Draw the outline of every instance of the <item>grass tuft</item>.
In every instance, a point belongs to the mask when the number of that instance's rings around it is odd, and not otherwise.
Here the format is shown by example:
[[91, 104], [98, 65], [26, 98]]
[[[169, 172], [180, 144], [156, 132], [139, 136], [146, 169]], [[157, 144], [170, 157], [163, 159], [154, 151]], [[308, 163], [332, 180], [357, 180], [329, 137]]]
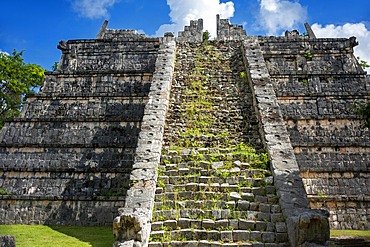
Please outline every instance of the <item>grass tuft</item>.
[[113, 245], [114, 240], [112, 231], [112, 227], [107, 226], [105, 227], [91, 227], [69, 226], [55, 226], [33, 225], [0, 225], [0, 231], [1, 235], [10, 235], [15, 236], [17, 247], [52, 247], [56, 246], [61, 247], [68, 247], [72, 246], [77, 247], [109, 247]]
[[370, 231], [366, 230], [365, 231], [361, 230], [331, 230], [330, 232], [330, 236], [335, 238], [344, 237], [348, 237], [361, 238], [365, 239], [370, 240]]

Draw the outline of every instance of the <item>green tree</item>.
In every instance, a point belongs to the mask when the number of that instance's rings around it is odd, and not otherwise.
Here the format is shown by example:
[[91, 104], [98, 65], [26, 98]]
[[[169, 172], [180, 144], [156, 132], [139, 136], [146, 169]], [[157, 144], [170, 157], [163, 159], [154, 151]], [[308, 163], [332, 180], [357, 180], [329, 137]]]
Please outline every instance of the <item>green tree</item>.
[[206, 43], [209, 41], [211, 35], [210, 34], [208, 30], [207, 29], [204, 33], [203, 31], [203, 42]]
[[368, 61], [363, 60], [362, 61], [360, 57], [357, 57], [357, 59], [359, 62], [360, 66], [364, 69], [369, 68], [370, 66], [367, 62]]
[[[362, 117], [365, 122], [365, 126], [370, 129], [370, 93], [369, 91], [369, 96], [367, 99], [367, 103], [361, 104], [357, 103], [355, 104], [356, 112], [356, 113]], [[360, 57], [357, 57], [357, 61], [358, 60], [360, 65], [364, 70], [370, 67], [370, 66], [367, 61], [363, 60], [362, 61]]]
[[51, 68], [53, 72], [57, 71], [59, 66], [59, 63], [58, 62], [54, 62], [53, 66]]
[[355, 103], [355, 109], [357, 114], [362, 117], [362, 118], [365, 122], [365, 126], [370, 129], [370, 95], [369, 95], [367, 103], [362, 104], [358, 103]]
[[32, 64], [26, 64], [22, 58], [23, 52], [17, 52], [15, 49], [12, 54], [0, 53], [0, 128], [4, 125], [4, 120], [10, 118], [18, 116], [21, 108], [26, 98], [27, 94], [32, 93], [35, 87], [41, 86], [44, 80], [44, 69], [38, 65]]

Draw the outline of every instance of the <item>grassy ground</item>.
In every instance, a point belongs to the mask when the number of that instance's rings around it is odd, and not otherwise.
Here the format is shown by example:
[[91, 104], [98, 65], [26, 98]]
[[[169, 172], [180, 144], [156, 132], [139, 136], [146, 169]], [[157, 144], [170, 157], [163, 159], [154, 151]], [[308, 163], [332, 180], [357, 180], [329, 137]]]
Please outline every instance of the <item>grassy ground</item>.
[[[30, 247], [28, 246], [37, 247], [68, 247], [72, 246], [77, 247], [111, 247], [114, 241], [111, 227], [88, 227], [66, 226], [53, 226], [31, 225], [0, 225], [0, 235], [12, 235], [16, 237], [16, 241], [17, 247]], [[370, 240], [370, 231], [344, 230], [331, 230], [331, 237], [337, 238], [341, 237], [356, 238], [360, 238]]]
[[342, 237], [347, 237], [360, 238], [370, 240], [370, 230], [366, 231], [354, 230], [331, 230], [330, 233], [331, 237], [337, 238]]
[[91, 246], [96, 247], [111, 247], [114, 241], [111, 227], [86, 227], [64, 226], [53, 226], [31, 225], [0, 225], [0, 235], [15, 235], [17, 247], [27, 247], [31, 246], [36, 247], [68, 247], [72, 246], [77, 247], [87, 247]]

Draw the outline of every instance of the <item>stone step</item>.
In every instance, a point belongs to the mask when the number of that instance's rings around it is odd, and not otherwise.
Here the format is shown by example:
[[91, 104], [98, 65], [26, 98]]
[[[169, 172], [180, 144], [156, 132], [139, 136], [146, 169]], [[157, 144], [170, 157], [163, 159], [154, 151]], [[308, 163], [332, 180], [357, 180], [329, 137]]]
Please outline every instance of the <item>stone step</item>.
[[[222, 169], [218, 170], [212, 169], [204, 169], [196, 167], [192, 167], [188, 168], [184, 168], [164, 170], [161, 169], [160, 174], [162, 176], [170, 176], [168, 177], [177, 176], [184, 176], [188, 177], [195, 176], [208, 176], [219, 177], [223, 179], [230, 177], [240, 177], [261, 178], [266, 177], [264, 173], [258, 170], [241, 170], [240, 168], [236, 167], [229, 169]], [[268, 179], [272, 181], [272, 177], [269, 176]]]
[[[209, 243], [219, 242], [219, 244], [227, 243], [232, 246], [239, 246], [240, 243], [252, 243], [256, 242], [265, 243], [285, 243], [288, 237], [286, 233], [280, 233], [261, 231], [239, 230], [224, 230], [184, 229], [179, 230], [167, 231], [162, 230], [158, 231], [151, 231], [151, 237], [152, 242], [171, 242], [171, 247], [174, 241], [185, 242], [190, 240], [195, 241], [209, 241]], [[198, 246], [205, 246], [203, 245], [195, 245]], [[225, 246], [224, 244], [219, 246]]]
[[281, 211], [280, 207], [277, 203], [273, 204], [269, 203], [262, 203], [244, 200], [232, 201], [224, 201], [202, 200], [197, 201], [193, 200], [188, 200], [184, 201], [155, 201], [155, 210], [166, 210], [171, 209], [169, 210], [190, 209], [210, 210], [215, 209], [228, 209], [244, 211], [248, 210], [259, 211], [266, 213], [280, 213]]
[[227, 183], [222, 184], [216, 183], [207, 184], [203, 183], [194, 183], [190, 182], [192, 183], [187, 183], [184, 185], [178, 185], [166, 184], [163, 188], [165, 192], [171, 192], [190, 191], [194, 191], [192, 192], [199, 191], [219, 192], [223, 193], [232, 192], [237, 192], [241, 191], [241, 186], [240, 188], [237, 184], [231, 185]]
[[238, 188], [238, 191], [227, 190], [223, 191], [219, 187], [216, 191], [215, 189], [211, 191], [205, 189], [203, 190], [199, 190], [199, 186], [194, 185], [194, 187], [198, 187], [198, 190], [191, 191], [187, 190], [181, 191], [165, 191], [165, 188], [157, 187], [155, 199], [156, 202], [161, 202], [171, 200], [177, 200], [181, 201], [188, 200], [213, 200], [234, 201], [245, 200], [253, 202], [274, 204], [278, 202], [278, 197], [275, 193], [270, 194], [266, 194], [267, 189], [263, 187], [252, 187], [254, 188], [242, 187]]
[[159, 202], [155, 202], [155, 208], [158, 210], [162, 210], [167, 208], [176, 209], [186, 209], [184, 208], [191, 209], [195, 209], [193, 208], [200, 209], [213, 209], [211, 208], [218, 209], [226, 209], [227, 202], [223, 201], [214, 201], [210, 200], [198, 201], [192, 200], [188, 200], [186, 201], [171, 201]]
[[[198, 149], [198, 151], [187, 151], [188, 153], [183, 154], [179, 154], [178, 151], [173, 151], [178, 153], [177, 154], [170, 151], [167, 151], [170, 153], [166, 154], [162, 154], [162, 164], [165, 163], [178, 163], [179, 161], [184, 162], [200, 161], [201, 160], [210, 162], [215, 161], [219, 162], [222, 161], [237, 161], [244, 162], [253, 161], [253, 156], [256, 154], [240, 153], [234, 153], [234, 154], [230, 152], [226, 153], [204, 153], [201, 151], [199, 154], [199, 150], [203, 149]], [[206, 149], [208, 148], [203, 148]]]
[[175, 186], [170, 184], [166, 184], [162, 187], [156, 187], [156, 193], [158, 196], [158, 200], [162, 200], [166, 198], [173, 200], [176, 199], [181, 200], [185, 195], [188, 201], [199, 197], [199, 194], [194, 194], [195, 198], [189, 198], [188, 194], [200, 192], [201, 193], [206, 193], [214, 198], [214, 194], [209, 193], [227, 194], [224, 198], [230, 198], [235, 197], [233, 200], [239, 199], [239, 197], [249, 201], [265, 202], [274, 203], [278, 201], [278, 197], [273, 193], [267, 195], [268, 190], [263, 187], [238, 187], [238, 185], [220, 184], [216, 183], [208, 185], [206, 184], [189, 183], [189, 184], [182, 186]]
[[343, 247], [370, 247], [370, 239], [364, 239], [352, 237], [353, 238], [331, 238], [329, 242], [330, 242], [330, 246]]
[[166, 230], [167, 231], [190, 228], [191, 229], [195, 228], [209, 230], [227, 230], [225, 229], [234, 230], [247, 230], [254, 231], [252, 230], [271, 232], [286, 232], [286, 227], [285, 222], [281, 222], [275, 223], [264, 221], [256, 220], [234, 219], [221, 219], [217, 220], [211, 219], [198, 219], [180, 218], [176, 220], [173, 219], [154, 222], [152, 223], [151, 230], [154, 231]]
[[201, 220], [206, 219], [218, 220], [223, 219], [237, 219], [256, 220], [276, 223], [277, 222], [283, 222], [284, 220], [282, 213], [275, 213], [258, 211], [256, 208], [254, 212], [252, 208], [248, 210], [238, 211], [238, 209], [231, 208], [233, 209], [215, 209], [211, 210], [193, 209], [183, 209], [175, 210], [177, 209], [161, 210], [157, 210], [153, 212], [153, 222], [159, 221], [170, 220], [177, 220], [180, 218], [185, 218]]
[[162, 191], [169, 192], [193, 191], [226, 192], [234, 191], [239, 192], [252, 192], [258, 195], [275, 194], [275, 187], [270, 185], [264, 186], [265, 181], [260, 179], [256, 180], [252, 179], [245, 180], [236, 184], [234, 183], [230, 184], [226, 182], [222, 183], [214, 182], [203, 183], [193, 182], [197, 180], [192, 178], [182, 183], [175, 184], [171, 183], [167, 183], [161, 179], [157, 184], [157, 186], [162, 188]]
[[163, 154], [172, 155], [186, 155], [193, 154], [191, 155], [206, 154], [226, 154], [238, 151], [241, 149], [237, 147], [236, 146], [232, 147], [217, 147], [213, 148], [207, 147], [187, 148], [185, 147], [177, 148], [173, 148], [169, 146], [163, 146]]
[[[251, 167], [248, 163], [244, 163], [237, 161], [232, 162], [234, 163], [219, 161], [210, 163], [210, 162], [202, 160], [200, 161], [188, 161], [184, 162], [180, 159], [176, 162], [170, 163], [167, 161], [159, 166], [160, 171], [162, 172], [175, 170], [179, 171], [183, 170], [189, 173], [189, 169], [194, 169], [194, 173], [197, 173], [197, 171], [212, 171], [216, 175], [220, 173], [229, 171], [230, 172], [237, 170], [245, 176], [252, 178], [259, 178], [268, 177], [272, 176], [271, 171], [262, 169], [255, 168]], [[175, 176], [180, 174], [172, 174]]]
[[176, 192], [178, 193], [172, 192], [156, 194], [155, 199], [156, 202], [161, 202], [171, 200], [185, 201], [186, 200], [211, 200], [228, 201], [229, 199], [229, 195], [225, 193], [207, 192], [199, 192], [186, 191], [182, 192]]
[[251, 242], [239, 241], [236, 243], [229, 243], [214, 241], [210, 240], [210, 241], [206, 240], [194, 241], [190, 240], [188, 241], [180, 241], [162, 242], [164, 243], [158, 242], [150, 242], [148, 246], [151, 247], [205, 247], [290, 247], [290, 245], [286, 243], [263, 243], [255, 241]]
[[182, 176], [169, 176], [165, 175], [163, 176], [159, 176], [158, 179], [159, 183], [163, 185], [167, 184], [178, 185], [183, 185], [188, 183], [192, 183], [209, 184], [207, 185], [216, 184], [222, 184], [237, 185], [240, 187], [259, 187], [264, 186], [271, 193], [275, 193], [275, 187], [270, 185], [265, 185], [273, 182], [273, 178], [271, 177], [260, 178], [256, 178], [244, 176], [232, 176], [228, 177], [210, 176], [200, 176], [196, 175]]
[[184, 162], [180, 160], [176, 163], [168, 163], [168, 161], [165, 163], [162, 162], [162, 165], [160, 167], [162, 171], [170, 171], [174, 170], [183, 171], [188, 171], [187, 168], [191, 172], [196, 173], [203, 170], [214, 171], [218, 171], [215, 173], [226, 172], [233, 172], [237, 171], [239, 172], [244, 171], [250, 177], [267, 177], [271, 176], [271, 172], [266, 170], [257, 169], [253, 169], [249, 163], [242, 162], [238, 161], [228, 161], [224, 162], [224, 161], [211, 162], [202, 160], [200, 161], [188, 161]]

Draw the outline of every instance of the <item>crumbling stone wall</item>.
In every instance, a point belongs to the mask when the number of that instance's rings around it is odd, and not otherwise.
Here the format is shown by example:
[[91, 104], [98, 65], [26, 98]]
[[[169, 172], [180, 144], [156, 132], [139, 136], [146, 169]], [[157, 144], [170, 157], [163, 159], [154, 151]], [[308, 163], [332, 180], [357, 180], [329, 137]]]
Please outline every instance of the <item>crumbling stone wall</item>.
[[144, 110], [148, 102], [160, 43], [158, 38], [146, 38], [133, 32], [126, 31], [108, 30], [104, 27], [96, 40], [74, 40], [60, 43], [58, 47], [63, 53], [58, 71], [47, 74], [45, 84], [37, 95], [30, 97], [22, 110], [21, 117], [5, 124], [0, 134], [0, 188], [5, 192], [0, 197], [0, 224], [58, 224], [81, 225], [111, 225], [119, 207], [123, 207], [126, 200], [127, 190], [130, 186], [130, 177], [135, 162], [140, 133], [143, 127]]
[[203, 20], [201, 19], [197, 19], [199, 20], [191, 20], [190, 22], [190, 26], [186, 26], [184, 27], [184, 31], [180, 31], [178, 34], [177, 42], [202, 42], [203, 40]]
[[327, 208], [330, 212], [330, 226], [334, 229], [369, 229], [370, 186], [369, 165], [370, 137], [368, 129], [364, 127], [360, 116], [356, 115], [354, 107], [356, 102], [364, 103], [370, 90], [369, 79], [359, 65], [353, 54], [353, 48], [356, 44], [355, 38], [345, 39], [319, 39], [297, 36], [260, 38], [259, 42], [263, 51], [263, 56], [272, 79], [280, 108], [282, 112], [311, 206], [315, 208]]
[[15, 247], [16, 245], [15, 239], [14, 236], [0, 236], [0, 247]]
[[260, 127], [261, 135], [268, 151], [271, 161], [271, 169], [274, 176], [274, 184], [276, 188], [283, 214], [286, 219], [288, 235], [291, 246], [304, 246], [312, 244], [324, 245], [329, 238], [329, 225], [327, 212], [310, 209], [298, 166], [289, 137], [289, 135], [286, 129], [272, 82], [272, 78], [264, 61], [263, 54], [260, 44], [257, 37], [247, 37], [243, 43], [244, 57], [248, 72], [248, 79], [251, 85], [253, 92], [255, 106], [259, 115]]
[[113, 225], [113, 229], [115, 241], [114, 246], [147, 246], [148, 244], [151, 227], [151, 223], [159, 164], [162, 146], [165, 121], [169, 100], [175, 58], [176, 44], [173, 38], [172, 37], [162, 38], [157, 60], [155, 65], [156, 69], [154, 73], [150, 92], [148, 96], [148, 103], [145, 107], [141, 132], [138, 139], [138, 145], [134, 159], [134, 163], [130, 178], [130, 188], [127, 193], [126, 201], [124, 207], [119, 210], [119, 214], [114, 220]]
[[229, 20], [227, 19], [220, 19], [220, 15], [217, 15], [217, 39], [220, 40], [241, 40], [245, 38], [246, 36], [246, 31], [244, 30], [242, 25], [231, 24]]

